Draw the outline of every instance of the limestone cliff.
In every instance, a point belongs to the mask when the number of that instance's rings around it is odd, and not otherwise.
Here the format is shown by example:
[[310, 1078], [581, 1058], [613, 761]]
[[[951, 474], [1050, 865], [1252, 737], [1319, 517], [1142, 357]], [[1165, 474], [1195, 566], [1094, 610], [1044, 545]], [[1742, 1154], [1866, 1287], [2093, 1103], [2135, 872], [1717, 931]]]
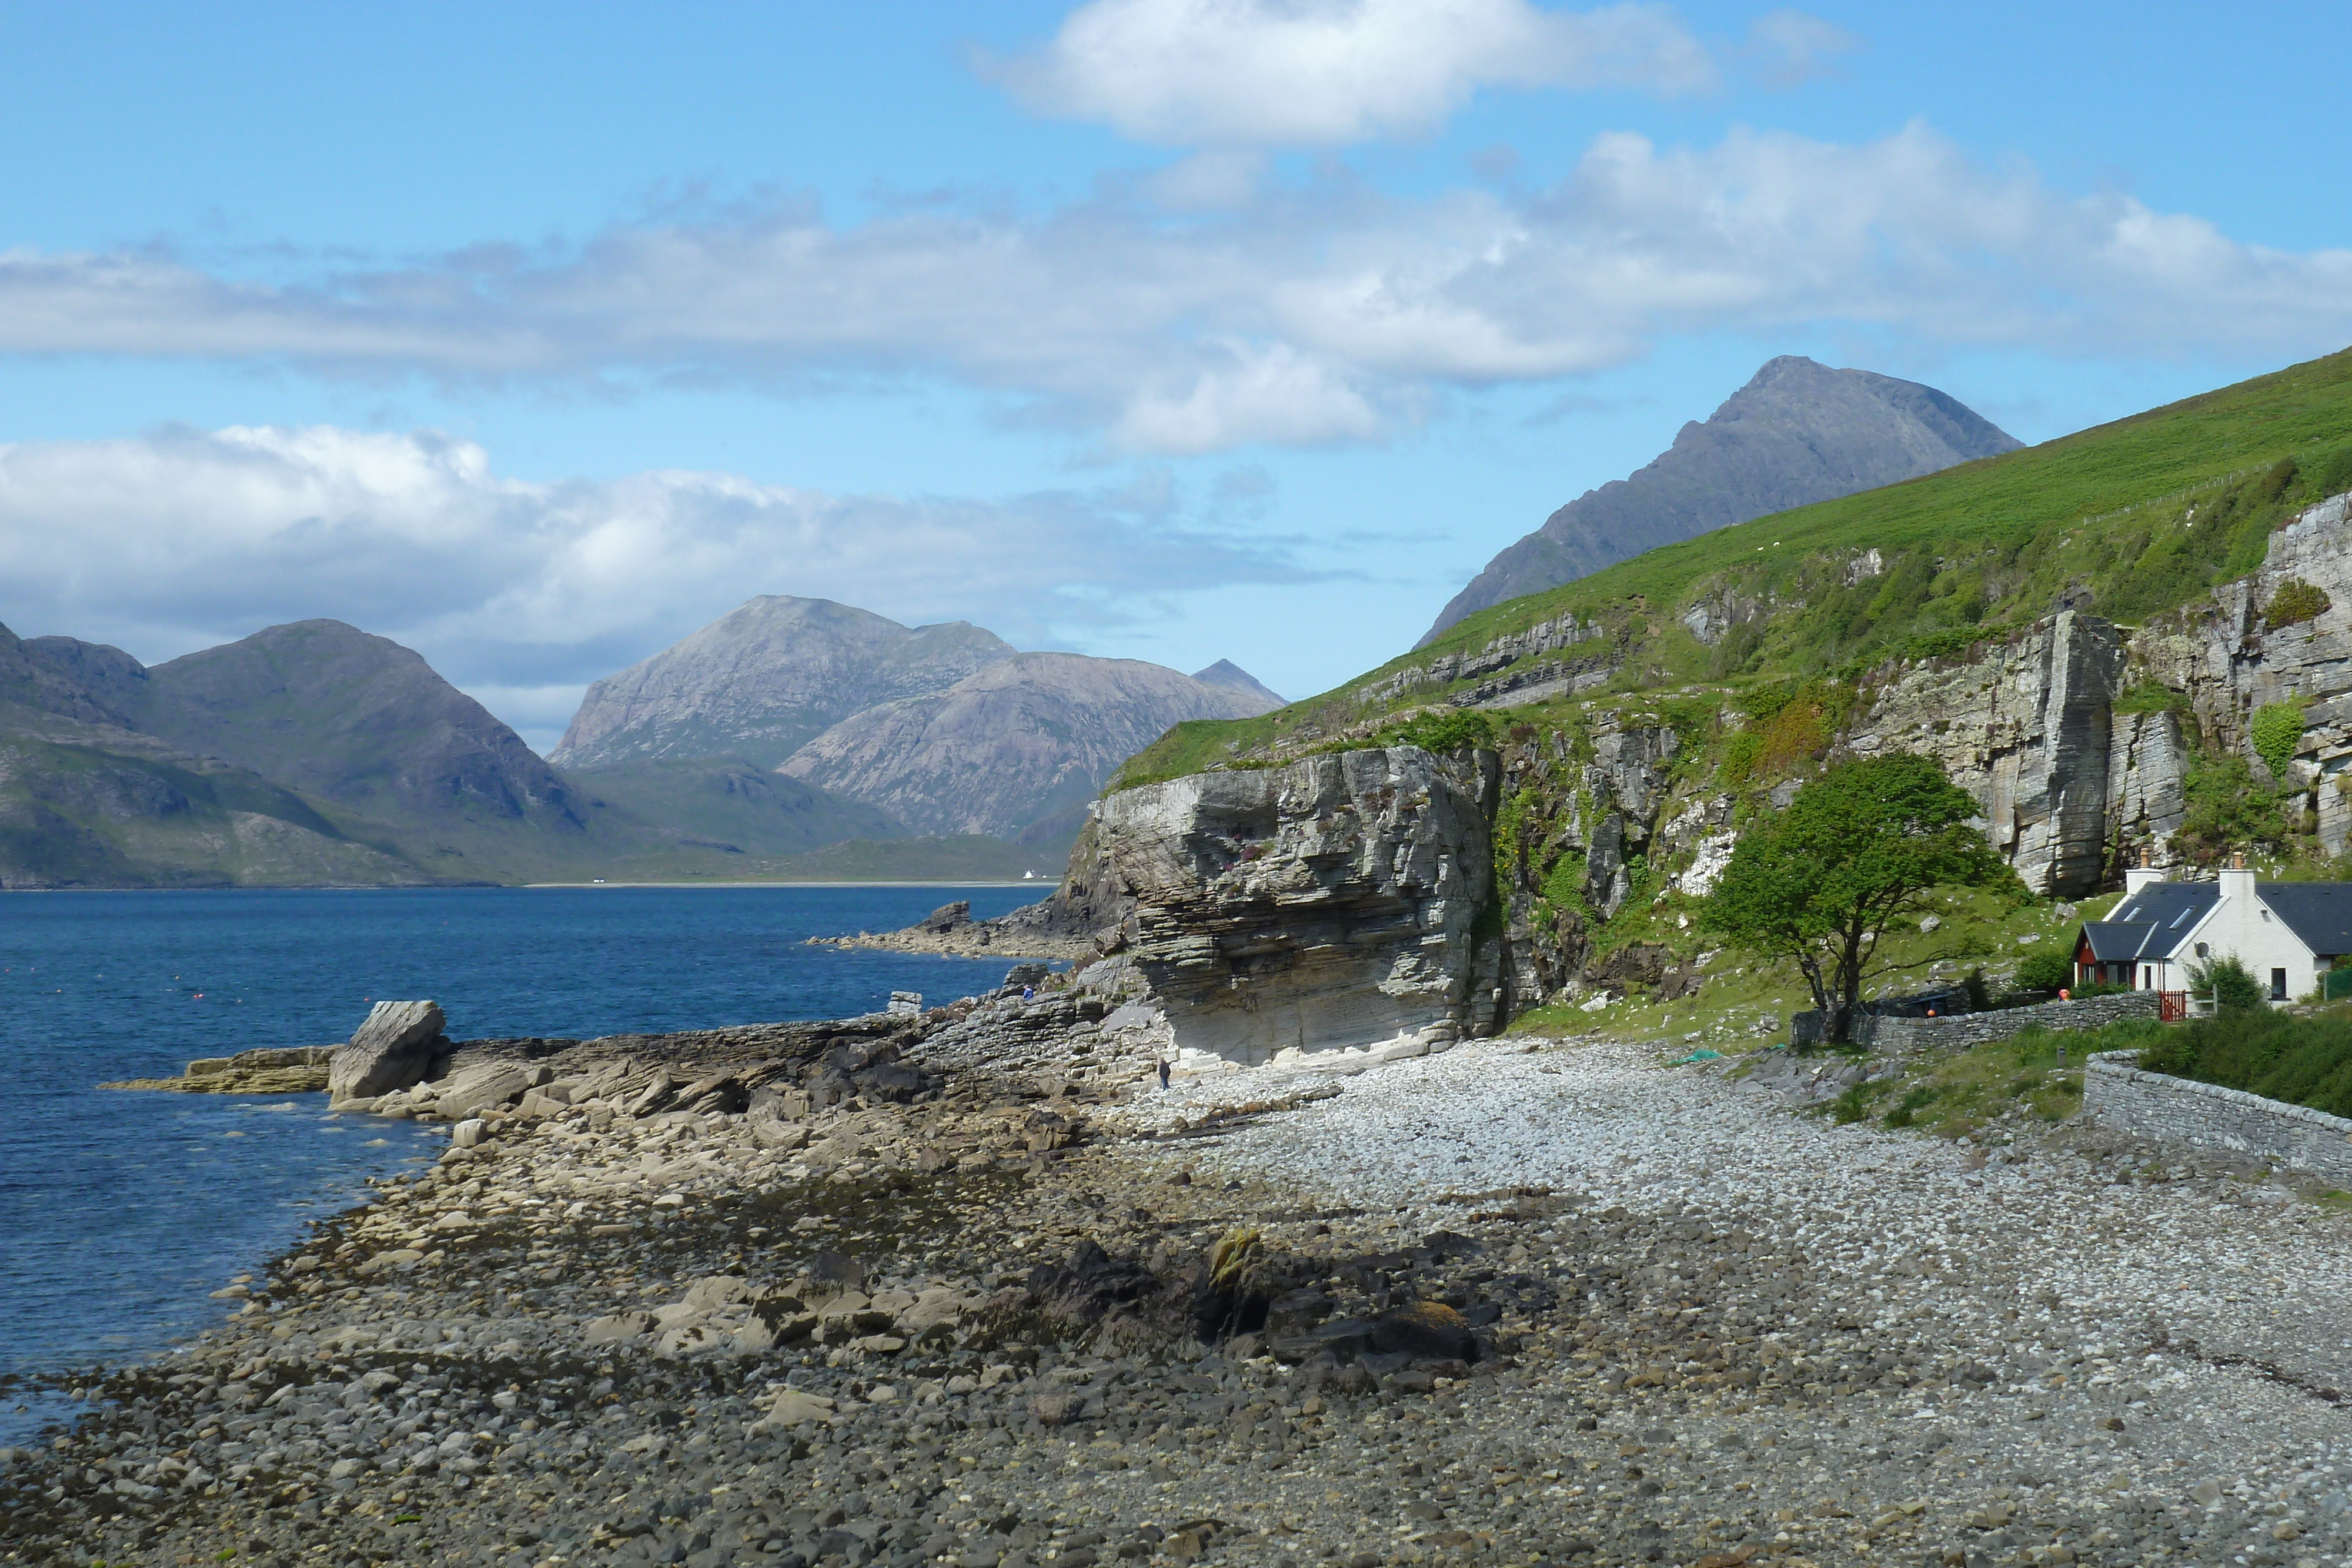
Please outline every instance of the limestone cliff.
[[2066, 611], [1969, 658], [1923, 661], [1884, 686], [1848, 746], [1854, 753], [1906, 752], [1935, 757], [1984, 807], [1987, 837], [2038, 891], [2071, 896], [2094, 890], [2104, 878], [2115, 699], [2125, 660], [2122, 639], [2110, 622]]
[[1494, 1026], [1495, 942], [1478, 940], [1477, 921], [1492, 897], [1492, 860], [1487, 824], [1497, 779], [1492, 752], [1437, 757], [1413, 747], [1313, 756], [1276, 769], [1213, 772], [1115, 793], [1101, 802], [1092, 848], [1132, 904], [1120, 930], [1127, 956], [1157, 993], [1178, 1048], [1243, 1065], [1349, 1049], [1398, 1056], [1442, 1048]]

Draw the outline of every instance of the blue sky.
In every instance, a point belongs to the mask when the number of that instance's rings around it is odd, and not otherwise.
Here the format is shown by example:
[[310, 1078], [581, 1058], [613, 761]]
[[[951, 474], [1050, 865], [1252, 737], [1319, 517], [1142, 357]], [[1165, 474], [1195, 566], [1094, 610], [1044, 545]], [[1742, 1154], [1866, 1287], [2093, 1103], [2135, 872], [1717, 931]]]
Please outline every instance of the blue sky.
[[2352, 177], [2317, 62], [2347, 57], [2352, 17], [2342, 6], [1543, 6], [1526, 0], [1097, 0], [1075, 6], [14, 6], [0, 33], [0, 621], [117, 643], [151, 663], [300, 615], [335, 615], [411, 643], [544, 748], [589, 680], [655, 652], [756, 592], [818, 593], [910, 622], [970, 618], [1019, 643], [1198, 666], [1229, 656], [1290, 695], [1323, 689], [1406, 648], [1485, 559], [1570, 497], [1643, 464], [1778, 352], [1929, 381], [2032, 442], [2352, 343]]

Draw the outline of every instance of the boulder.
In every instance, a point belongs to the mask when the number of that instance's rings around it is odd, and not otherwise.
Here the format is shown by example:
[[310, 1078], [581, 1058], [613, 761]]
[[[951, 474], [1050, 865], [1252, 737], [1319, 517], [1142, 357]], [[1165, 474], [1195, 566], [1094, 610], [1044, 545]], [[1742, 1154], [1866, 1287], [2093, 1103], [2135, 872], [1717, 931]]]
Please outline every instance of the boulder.
[[444, 1014], [437, 1003], [430, 1000], [378, 1002], [348, 1043], [336, 1051], [330, 1062], [329, 1091], [334, 1102], [371, 1100], [394, 1091], [407, 1089], [427, 1077], [436, 1056], [443, 1050]]
[[467, 1120], [510, 1100], [519, 1100], [533, 1087], [533, 1078], [547, 1076], [546, 1068], [534, 1069], [512, 1063], [496, 1063], [467, 1070], [437, 1086], [434, 1107], [436, 1113], [449, 1121]]

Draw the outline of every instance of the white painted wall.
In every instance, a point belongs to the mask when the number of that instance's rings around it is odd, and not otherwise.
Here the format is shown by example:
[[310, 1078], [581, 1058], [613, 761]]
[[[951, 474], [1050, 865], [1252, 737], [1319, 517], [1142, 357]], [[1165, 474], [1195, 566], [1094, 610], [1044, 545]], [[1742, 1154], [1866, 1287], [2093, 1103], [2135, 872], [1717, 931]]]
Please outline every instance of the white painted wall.
[[[2258, 897], [2256, 873], [2226, 869], [2219, 873], [2221, 897], [2215, 906], [2189, 933], [2172, 962], [2141, 961], [2131, 978], [2135, 988], [2181, 991], [2192, 988], [2187, 968], [2206, 960], [2197, 951], [2201, 943], [2214, 957], [2234, 955], [2266, 988], [2272, 986], [2273, 969], [2285, 970], [2285, 1000], [2298, 999], [2312, 990], [2330, 963], [2316, 956]], [[2128, 906], [2128, 899], [2118, 902], [2118, 910]], [[2127, 883], [2141, 873], [2127, 872]]]
[[[2285, 999], [2298, 999], [2311, 990], [2326, 967], [2283, 921], [2263, 904], [2256, 891], [2256, 875], [2252, 871], [2223, 870], [2219, 873], [2221, 899], [2195, 932], [2180, 963], [2167, 967], [2178, 973], [2195, 958], [2195, 943], [2205, 943], [2214, 956], [2235, 955], [2261, 983], [2269, 988], [2274, 969], [2285, 970]], [[2185, 973], [2161, 988], [2182, 989], [2188, 986]]]

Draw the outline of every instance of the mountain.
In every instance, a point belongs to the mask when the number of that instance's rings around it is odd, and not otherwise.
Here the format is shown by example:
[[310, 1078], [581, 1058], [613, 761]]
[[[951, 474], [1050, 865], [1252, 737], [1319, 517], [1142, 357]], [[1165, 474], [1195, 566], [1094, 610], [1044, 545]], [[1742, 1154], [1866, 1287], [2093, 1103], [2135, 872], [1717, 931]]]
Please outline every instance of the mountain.
[[947, 874], [983, 862], [1028, 869], [1034, 857], [1011, 846], [913, 841], [884, 813], [740, 760], [638, 761], [568, 780], [530, 752], [512, 730], [445, 681], [414, 651], [335, 621], [306, 621], [148, 668], [121, 650], [56, 635], [21, 641], [0, 627], [0, 886], [372, 885], [446, 882], [824, 878], [852, 873], [854, 863], [809, 858], [845, 840], [893, 840], [890, 864]]
[[2021, 444], [1947, 394], [1927, 386], [1858, 370], [1832, 370], [1801, 356], [1780, 356], [1769, 361], [1704, 423], [1685, 423], [1669, 450], [1627, 478], [1603, 485], [1555, 511], [1538, 529], [1504, 549], [1447, 605], [1417, 646], [1425, 646], [1465, 616], [1513, 599], [1559, 586], [1657, 547], [1788, 509], [1856, 494], [2019, 448]]
[[1975, 643], [1996, 643], [2064, 608], [2134, 624], [2204, 600], [2217, 587], [2262, 567], [2272, 535], [2300, 507], [2352, 489], [2352, 349], [2028, 448], [1665, 545], [1580, 580], [1474, 613], [1422, 647], [1322, 695], [1252, 719], [1186, 726], [1128, 761], [1119, 779], [1172, 777], [1381, 733], [1406, 710], [1432, 706], [1496, 710], [1594, 691], [1628, 693], [1686, 684], [1754, 685], [1756, 709], [1825, 672], [1839, 685], [1884, 662], [1946, 658]]
[[992, 633], [961, 622], [908, 628], [875, 613], [824, 600], [763, 595], [639, 664], [592, 685], [550, 762], [561, 768], [594, 768], [643, 758], [731, 757], [772, 768], [830, 726], [878, 704], [942, 693], [965, 677], [1015, 651]]
[[0, 626], [0, 887], [378, 884], [430, 882], [431, 876], [382, 847], [356, 841], [299, 794], [252, 771], [128, 727], [126, 709], [143, 706], [145, 670], [119, 650], [48, 637], [26, 643]]
[[1204, 685], [1239, 693], [1264, 703], [1268, 708], [1283, 706], [1285, 699], [1229, 660], [1220, 660], [1215, 664], [1192, 674], [1192, 679]]
[[624, 762], [599, 768], [572, 770], [564, 776], [597, 807], [618, 807], [687, 846], [736, 851], [761, 856], [797, 857], [845, 841], [889, 841], [908, 838], [908, 831], [881, 810], [840, 797], [739, 758], [661, 758]]
[[1185, 719], [1247, 717], [1279, 704], [1276, 697], [1215, 685], [1149, 663], [1046, 653], [1016, 654], [968, 676], [940, 694], [883, 704], [849, 717], [810, 741], [783, 764], [782, 772], [878, 807], [912, 829], [931, 833], [984, 833], [1024, 842], [1066, 843], [1082, 821], [1086, 804], [1125, 759]]

